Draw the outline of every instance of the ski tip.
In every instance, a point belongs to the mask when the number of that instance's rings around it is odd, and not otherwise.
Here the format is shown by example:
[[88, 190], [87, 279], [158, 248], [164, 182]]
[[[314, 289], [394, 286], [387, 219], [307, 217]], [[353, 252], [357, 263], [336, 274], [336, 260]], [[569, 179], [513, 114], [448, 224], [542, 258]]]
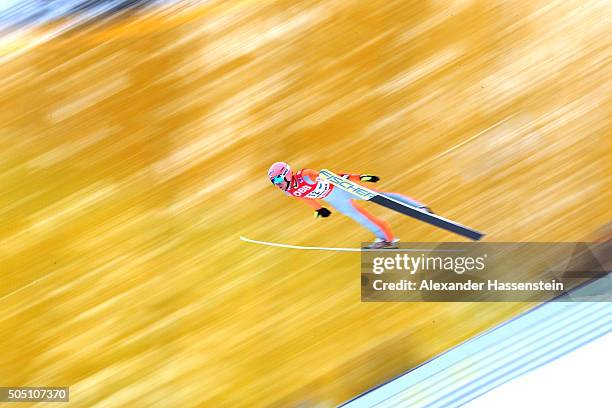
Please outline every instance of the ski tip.
[[475, 233], [474, 238], [471, 238], [475, 241], [480, 241], [486, 234], [481, 232], [475, 231]]

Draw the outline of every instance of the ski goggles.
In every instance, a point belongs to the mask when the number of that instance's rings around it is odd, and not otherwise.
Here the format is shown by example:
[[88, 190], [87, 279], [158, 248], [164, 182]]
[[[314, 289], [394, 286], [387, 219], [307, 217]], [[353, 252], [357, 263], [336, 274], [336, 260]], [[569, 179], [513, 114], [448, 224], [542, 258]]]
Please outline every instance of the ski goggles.
[[284, 175], [278, 175], [271, 179], [271, 180], [274, 185], [278, 185], [285, 181]]

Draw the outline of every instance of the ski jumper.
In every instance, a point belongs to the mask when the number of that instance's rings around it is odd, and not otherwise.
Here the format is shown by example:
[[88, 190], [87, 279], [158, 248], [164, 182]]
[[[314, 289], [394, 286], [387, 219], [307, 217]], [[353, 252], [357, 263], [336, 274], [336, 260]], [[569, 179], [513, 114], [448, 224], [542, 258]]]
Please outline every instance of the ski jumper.
[[[326, 180], [322, 180], [314, 170], [302, 169], [296, 173], [289, 187], [285, 192], [288, 195], [302, 199], [309, 205], [317, 210], [321, 206], [314, 200], [321, 199], [329, 203], [339, 212], [353, 219], [369, 230], [373, 232], [378, 239], [388, 241], [392, 241], [394, 237], [390, 228], [389, 224], [385, 221], [371, 214], [355, 202], [362, 199], [334, 186]], [[379, 191], [384, 195], [414, 207], [424, 207], [424, 204], [406, 196], [396, 193], [385, 192]], [[359, 175], [353, 174], [340, 173], [340, 176], [347, 178], [353, 181], [359, 181]]]

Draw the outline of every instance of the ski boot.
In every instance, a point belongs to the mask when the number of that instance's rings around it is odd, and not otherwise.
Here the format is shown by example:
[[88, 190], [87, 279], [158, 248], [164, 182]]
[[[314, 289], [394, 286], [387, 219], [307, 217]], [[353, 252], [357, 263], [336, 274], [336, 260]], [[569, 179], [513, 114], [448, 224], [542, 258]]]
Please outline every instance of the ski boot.
[[395, 239], [392, 241], [386, 241], [381, 239], [377, 239], [376, 241], [369, 245], [364, 248], [365, 249], [397, 249], [399, 248], [397, 244], [398, 240], [400, 239]]

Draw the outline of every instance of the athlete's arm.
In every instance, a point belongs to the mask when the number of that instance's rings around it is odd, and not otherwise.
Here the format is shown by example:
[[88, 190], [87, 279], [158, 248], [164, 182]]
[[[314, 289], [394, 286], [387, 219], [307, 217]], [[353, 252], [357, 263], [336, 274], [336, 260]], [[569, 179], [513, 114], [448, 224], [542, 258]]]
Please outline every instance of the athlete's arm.
[[308, 177], [311, 181], [312, 183], [316, 183], [316, 180], [319, 175], [319, 172], [315, 170], [311, 169], [303, 169], [302, 171], [302, 175]]
[[349, 180], [357, 182], [360, 181], [360, 176], [359, 174], [343, 173], [339, 173], [339, 174], [341, 177], [349, 179]]
[[[378, 181], [380, 179], [376, 176], [374, 176], [367, 174], [361, 174], [343, 173], [339, 173], [340, 176], [347, 178], [352, 181], [359, 182], [359, 181], [374, 182]], [[314, 181], [319, 176], [319, 172], [315, 170], [309, 169], [302, 170], [302, 174], [307, 176]]]
[[[340, 176], [347, 178], [352, 181], [359, 182], [359, 181], [366, 182], [375, 182], [379, 181], [379, 177], [374, 175], [366, 174], [339, 173]], [[309, 169], [303, 169], [301, 173], [314, 181], [319, 176], [319, 172], [315, 170]]]
[[340, 176], [343, 177], [347, 178], [352, 181], [357, 182], [371, 182], [375, 183], [381, 179], [377, 176], [372, 175], [368, 174], [359, 174], [343, 173], [339, 173]]

